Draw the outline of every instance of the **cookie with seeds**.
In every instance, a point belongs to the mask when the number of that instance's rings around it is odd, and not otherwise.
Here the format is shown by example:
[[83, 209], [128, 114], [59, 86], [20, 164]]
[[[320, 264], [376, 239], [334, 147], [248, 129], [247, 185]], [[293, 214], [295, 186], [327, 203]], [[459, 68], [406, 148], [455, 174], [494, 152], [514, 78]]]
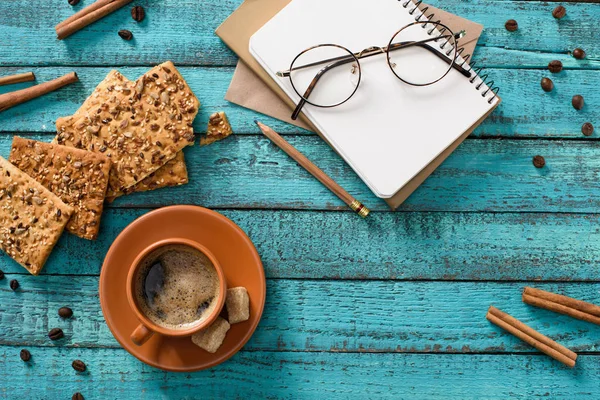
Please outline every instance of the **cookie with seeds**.
[[[111, 202], [117, 197], [135, 192], [140, 192], [167, 187], [176, 186], [188, 183], [188, 179], [187, 170], [183, 153], [180, 150], [174, 158], [158, 169], [142, 181], [124, 191], [111, 192], [112, 196], [106, 199]], [[90, 109], [103, 103], [105, 99], [114, 91], [126, 93], [132, 89], [134, 83], [126, 78], [116, 70], [111, 70], [104, 80], [100, 83], [73, 116], [60, 118], [57, 122], [57, 125], [67, 124], [88, 112]]]
[[112, 160], [112, 166], [109, 181], [108, 197], [113, 197], [138, 183], [161, 167], [185, 147], [194, 143], [192, 123], [198, 111], [199, 103], [189, 87], [170, 61], [152, 69], [131, 85], [123, 76], [117, 77], [120, 84], [114, 86], [104, 101], [88, 110], [85, 114], [75, 118], [57, 121], [58, 134], [56, 138], [57, 143], [104, 154]]
[[110, 170], [110, 160], [104, 155], [70, 147], [36, 141], [14, 136], [9, 161], [59, 197], [63, 202], [73, 207], [74, 212], [66, 228], [70, 232], [85, 239], [92, 240], [97, 239]]
[[61, 201], [61, 199], [32, 178], [0, 156], [0, 248], [32, 274], [38, 275], [55, 245], [60, 237], [73, 212], [73, 208]]
[[232, 129], [224, 111], [220, 111], [212, 114], [209, 118], [206, 137], [205, 136], [200, 139], [200, 145], [205, 146], [226, 138], [232, 134]]
[[160, 188], [183, 185], [188, 183], [188, 174], [183, 151], [181, 151], [176, 154], [175, 158], [171, 159], [163, 166], [140, 182], [123, 192], [117, 194], [117, 196], [107, 198], [107, 201], [112, 202], [116, 198], [134, 192], [141, 192], [159, 189]]

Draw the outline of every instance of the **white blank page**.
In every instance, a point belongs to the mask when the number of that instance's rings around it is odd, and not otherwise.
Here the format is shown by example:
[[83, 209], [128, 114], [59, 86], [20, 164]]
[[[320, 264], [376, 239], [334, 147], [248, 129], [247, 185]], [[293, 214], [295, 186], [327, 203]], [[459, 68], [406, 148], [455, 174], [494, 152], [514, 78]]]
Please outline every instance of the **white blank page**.
[[[476, 90], [481, 81], [478, 77], [473, 83], [454, 69], [442, 80], [430, 86], [419, 87], [409, 85], [396, 78], [387, 64], [384, 54], [360, 60], [362, 76], [358, 90], [348, 102], [333, 108], [320, 108], [307, 104], [303, 109], [304, 113], [377, 196], [384, 198], [391, 197], [496, 104], [497, 98], [488, 104], [491, 93], [482, 98], [482, 93], [488, 88], [484, 83]], [[415, 20], [418, 10], [411, 16], [408, 11], [415, 6], [402, 7], [404, 1], [388, 0], [294, 0], [251, 38], [249, 51], [296, 104], [300, 99], [291, 86], [289, 78], [276, 77], [276, 71], [287, 70], [296, 55], [307, 48], [317, 44], [330, 43], [341, 45], [355, 53], [371, 46], [385, 47], [396, 31]]]

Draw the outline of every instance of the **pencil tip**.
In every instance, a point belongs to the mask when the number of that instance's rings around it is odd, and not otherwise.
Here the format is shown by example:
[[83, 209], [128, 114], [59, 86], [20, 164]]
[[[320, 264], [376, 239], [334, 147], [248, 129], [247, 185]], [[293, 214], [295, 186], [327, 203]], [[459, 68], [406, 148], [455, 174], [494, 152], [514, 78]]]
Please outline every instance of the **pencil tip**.
[[259, 123], [255, 118], [254, 123], [258, 125]]

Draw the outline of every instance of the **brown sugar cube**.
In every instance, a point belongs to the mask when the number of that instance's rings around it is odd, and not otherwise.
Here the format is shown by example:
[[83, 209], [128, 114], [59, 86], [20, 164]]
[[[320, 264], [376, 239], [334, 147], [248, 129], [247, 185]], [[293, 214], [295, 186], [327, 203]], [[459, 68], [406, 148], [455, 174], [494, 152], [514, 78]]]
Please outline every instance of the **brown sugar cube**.
[[224, 319], [218, 316], [214, 323], [204, 330], [192, 336], [192, 341], [194, 344], [210, 353], [215, 353], [219, 349], [223, 342], [227, 333], [230, 328], [230, 324]]
[[236, 287], [227, 290], [226, 305], [228, 315], [229, 323], [233, 324], [249, 320], [250, 311], [249, 306], [249, 298], [247, 290], [245, 287]]
[[212, 114], [209, 119], [206, 136], [202, 137], [200, 141], [200, 146], [205, 146], [213, 143], [220, 140], [224, 139], [232, 134], [232, 129], [230, 124], [224, 112], [220, 111]]

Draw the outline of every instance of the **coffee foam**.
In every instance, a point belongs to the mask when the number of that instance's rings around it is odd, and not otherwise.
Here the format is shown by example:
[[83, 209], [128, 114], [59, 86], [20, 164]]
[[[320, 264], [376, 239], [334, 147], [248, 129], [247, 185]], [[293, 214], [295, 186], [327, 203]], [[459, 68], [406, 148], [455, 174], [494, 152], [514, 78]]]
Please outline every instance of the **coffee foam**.
[[[215, 268], [211, 261], [201, 252], [191, 247], [184, 245], [168, 245], [155, 250], [145, 257], [142, 261], [136, 277], [135, 288], [136, 301], [143, 314], [155, 324], [170, 329], [186, 329], [195, 325], [207, 318], [215, 308], [220, 290], [218, 276]], [[157, 264], [162, 265], [162, 270]], [[147, 280], [150, 275], [151, 279]]]

